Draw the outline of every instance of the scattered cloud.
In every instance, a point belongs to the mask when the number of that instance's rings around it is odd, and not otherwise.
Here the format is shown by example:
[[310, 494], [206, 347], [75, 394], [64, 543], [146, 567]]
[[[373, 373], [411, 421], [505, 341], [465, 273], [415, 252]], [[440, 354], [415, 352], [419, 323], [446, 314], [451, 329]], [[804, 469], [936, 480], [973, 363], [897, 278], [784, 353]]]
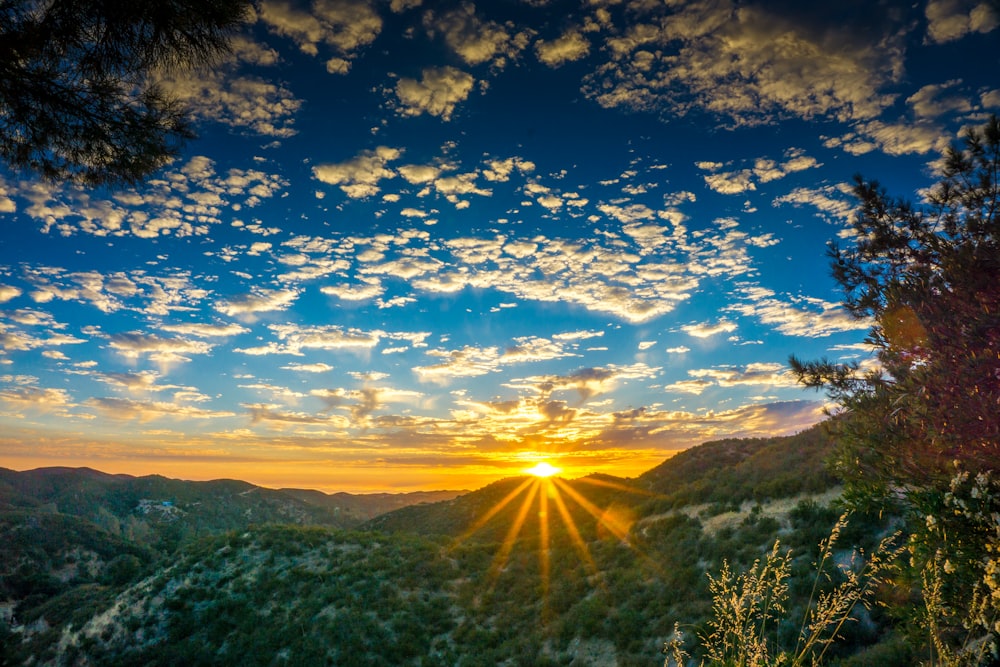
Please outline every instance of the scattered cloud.
[[577, 30], [570, 29], [556, 39], [549, 41], [539, 40], [535, 45], [536, 54], [539, 60], [550, 67], [558, 67], [568, 62], [580, 60], [590, 52], [590, 42]]
[[767, 5], [739, 4], [726, 0], [710, 3], [636, 6], [626, 27], [615, 27], [603, 46], [609, 58], [586, 79], [583, 91], [603, 106], [663, 110], [676, 117], [700, 109], [729, 119], [735, 126], [772, 123], [786, 117], [811, 118], [824, 117], [847, 121], [874, 118], [893, 103], [895, 97], [886, 89], [902, 77], [905, 24], [888, 11], [874, 8], [852, 21], [844, 15], [824, 16], [824, 10], [816, 6], [812, 12], [775, 12]]
[[944, 43], [958, 40], [971, 33], [987, 33], [997, 28], [1000, 23], [1000, 17], [995, 6], [988, 2], [977, 0], [930, 0], [925, 7], [925, 15], [928, 22], [926, 40], [932, 43]]
[[494, 67], [503, 67], [508, 59], [516, 56], [527, 44], [531, 33], [515, 33], [511, 24], [502, 24], [480, 18], [476, 13], [476, 8], [472, 2], [463, 2], [456, 8], [442, 12], [427, 11], [424, 15], [423, 24], [431, 38], [440, 34], [450, 49], [469, 65], [477, 65], [490, 62]]
[[397, 173], [386, 166], [401, 156], [402, 151], [384, 146], [380, 146], [373, 150], [367, 150], [344, 162], [319, 164], [312, 168], [315, 179], [327, 184], [338, 185], [343, 192], [353, 198], [363, 198], [373, 196], [379, 192], [379, 182], [384, 179], [393, 178]]
[[871, 323], [867, 320], [855, 318], [838, 303], [831, 303], [815, 297], [800, 296], [788, 297], [784, 301], [776, 298], [775, 292], [766, 288], [750, 287], [742, 290], [744, 302], [727, 307], [727, 310], [758, 319], [762, 323], [768, 325], [780, 333], [788, 336], [817, 337], [825, 337], [835, 333], [868, 329]]
[[224, 314], [231, 316], [251, 316], [261, 312], [268, 312], [285, 310], [295, 302], [299, 295], [297, 290], [270, 290], [260, 289], [255, 292], [236, 296], [217, 302], [214, 307]]
[[733, 322], [723, 319], [715, 323], [707, 322], [685, 325], [680, 327], [681, 331], [693, 337], [700, 338], [708, 338], [723, 333], [729, 333], [737, 330], [737, 325]]
[[418, 116], [425, 113], [449, 121], [457, 105], [467, 99], [473, 87], [474, 81], [472, 75], [450, 66], [425, 68], [419, 81], [411, 78], [400, 78], [395, 87], [395, 93], [399, 103], [399, 112], [406, 116]]

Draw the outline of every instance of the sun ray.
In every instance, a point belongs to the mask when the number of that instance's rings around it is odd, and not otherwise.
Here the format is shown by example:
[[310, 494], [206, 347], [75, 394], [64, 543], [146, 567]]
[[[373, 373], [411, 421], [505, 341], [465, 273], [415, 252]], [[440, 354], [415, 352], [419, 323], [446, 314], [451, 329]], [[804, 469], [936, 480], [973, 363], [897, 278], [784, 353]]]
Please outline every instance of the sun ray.
[[558, 488], [553, 485], [553, 493], [552, 498], [558, 510], [567, 531], [570, 535], [571, 539], [586, 567], [591, 574], [595, 576], [599, 575], [599, 570], [590, 552], [564, 502]]
[[[542, 482], [536, 478], [527, 482], [533, 485], [527, 492], [515, 519], [503, 540], [487, 575], [488, 591], [492, 590], [501, 572], [506, 565], [531, 506]], [[524, 487], [523, 484], [518, 490]]]
[[481, 528], [492, 518], [501, 511], [531, 484], [538, 480], [533, 478], [528, 478], [500, 501], [493, 506], [470, 527], [457, 538], [453, 547], [462, 543]]
[[575, 482], [618, 490], [633, 494], [651, 497], [665, 497], [665, 495], [655, 492], [610, 481], [602, 479], [589, 477], [582, 477], [575, 480]]
[[554, 490], [552, 479], [542, 478], [540, 487], [538, 520], [539, 518], [539, 562], [542, 600], [542, 619], [545, 624], [549, 619], [550, 565], [550, 529], [548, 513], [548, 501]]
[[554, 480], [558, 487], [568, 495], [586, 511], [590, 514], [602, 525], [606, 528], [617, 538], [623, 541], [627, 541], [628, 533], [630, 526], [630, 522], [618, 519], [616, 515], [602, 510], [591, 502], [561, 479]]

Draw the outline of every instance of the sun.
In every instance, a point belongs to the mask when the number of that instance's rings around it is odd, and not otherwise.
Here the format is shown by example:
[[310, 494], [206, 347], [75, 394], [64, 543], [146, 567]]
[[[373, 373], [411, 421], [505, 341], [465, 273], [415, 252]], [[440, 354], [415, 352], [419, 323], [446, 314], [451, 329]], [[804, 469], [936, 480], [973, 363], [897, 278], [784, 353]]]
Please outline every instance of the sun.
[[545, 461], [541, 461], [531, 468], [525, 470], [524, 473], [541, 478], [548, 478], [561, 472], [561, 469], [555, 467]]

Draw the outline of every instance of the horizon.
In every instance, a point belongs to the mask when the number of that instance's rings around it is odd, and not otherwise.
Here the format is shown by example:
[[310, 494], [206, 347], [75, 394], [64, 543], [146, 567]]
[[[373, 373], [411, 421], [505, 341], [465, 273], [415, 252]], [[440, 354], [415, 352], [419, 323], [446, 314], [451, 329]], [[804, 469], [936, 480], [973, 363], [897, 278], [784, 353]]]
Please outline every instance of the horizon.
[[[200, 479], [175, 477], [158, 473], [134, 474], [97, 469], [90, 466], [54, 466], [50, 465], [24, 469], [7, 468], [19, 473], [30, 473], [51, 470], [88, 471], [114, 477], [122, 476], [137, 479], [148, 477], [161, 477], [175, 481], [185, 482], [206, 483], [224, 481], [244, 482], [257, 487], [276, 491], [291, 490], [317, 491], [329, 495], [344, 493], [351, 495], [404, 495], [416, 493], [450, 492], [471, 493], [505, 480], [535, 477], [545, 479], [560, 479], [566, 481], [572, 481], [605, 473], [591, 472], [578, 476], [570, 477], [562, 474], [562, 470], [557, 468], [555, 473], [543, 469], [542, 473], [529, 468], [492, 480], [484, 485], [471, 488], [432, 488], [408, 490], [390, 490], [384, 489], [348, 491], [339, 489], [324, 489], [309, 487], [269, 486], [255, 483], [246, 479], [230, 477], [213, 477]], [[611, 476], [624, 481], [628, 481], [636, 478]], [[533, 467], [537, 470], [547, 462], [541, 461]], [[662, 463], [673, 457], [667, 457]]]
[[0, 170], [0, 465], [14, 469], [80, 467], [191, 480], [240, 479], [263, 487], [370, 493], [479, 488], [545, 461], [572, 477], [595, 473], [633, 478], [682, 450], [711, 440], [796, 434], [824, 419], [825, 397], [798, 386], [787, 365], [789, 355], [873, 364], [865, 323], [845, 312], [825, 254], [828, 242], [851, 243], [853, 174], [880, 181], [890, 193], [919, 203], [936, 179], [941, 152], [1000, 108], [998, 17], [961, 2], [796, 7], [759, 1], [675, 6], [613, 2], [433, 3], [409, 0], [290, 4], [265, 0], [225, 60], [203, 73], [174, 73], [162, 84], [191, 108], [198, 137], [146, 184], [117, 191], [81, 188]]

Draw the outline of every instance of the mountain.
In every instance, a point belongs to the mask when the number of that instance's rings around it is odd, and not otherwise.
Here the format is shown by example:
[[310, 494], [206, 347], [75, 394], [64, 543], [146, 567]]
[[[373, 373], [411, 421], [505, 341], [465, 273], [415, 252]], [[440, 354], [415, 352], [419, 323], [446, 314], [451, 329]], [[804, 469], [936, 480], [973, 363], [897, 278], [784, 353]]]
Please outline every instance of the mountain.
[[235, 480], [218, 480], [199, 482], [171, 479], [157, 475], [143, 476], [113, 475], [86, 468], [60, 468], [52, 467], [21, 472], [0, 468], [0, 509], [42, 509], [83, 518], [105, 528], [110, 532], [144, 544], [161, 538], [175, 546], [181, 540], [256, 524], [287, 523], [302, 525], [322, 525], [345, 528], [357, 525], [383, 512], [416, 503], [453, 498], [462, 491], [427, 492], [408, 494], [325, 494], [318, 491], [292, 489], [274, 490]]
[[[232, 480], [203, 483], [104, 474], [90, 470], [0, 472], [0, 665], [435, 665], [662, 665], [660, 650], [678, 622], [692, 635], [704, 631], [713, 603], [706, 573], [719, 573], [725, 562], [737, 573], [759, 559], [777, 539], [791, 551], [791, 571], [809, 578], [818, 540], [828, 535], [839, 513], [827, 503], [837, 490], [817, 459], [831, 446], [819, 430], [783, 438], [718, 441], [679, 454], [634, 480], [595, 475], [575, 480], [511, 477], [463, 495], [414, 494], [352, 506], [358, 497], [290, 489], [275, 492]], [[831, 653], [841, 666], [914, 664], [916, 658], [893, 632], [893, 619], [875, 607], [844, 628], [842, 647]], [[130, 521], [206, 527], [200, 534], [144, 545], [119, 530]], [[836, 558], [848, 560], [859, 546], [868, 554], [887, 526], [876, 517], [852, 522], [849, 539]], [[794, 580], [786, 607], [792, 619], [805, 615], [813, 579]], [[206, 512], [219, 510], [234, 527], [231, 531], [210, 530]], [[409, 505], [356, 524], [372, 508], [412, 501]], [[336, 526], [333, 519], [355, 521], [350, 531]], [[269, 522], [251, 521], [239, 513], [247, 511]], [[327, 520], [325, 525], [304, 525], [313, 517]], [[119, 534], [102, 511], [118, 520]], [[779, 631], [795, 633], [797, 621]]]
[[[642, 490], [634, 486], [627, 480], [607, 475], [591, 475], [575, 480], [547, 480], [525, 476], [506, 478], [490, 484], [483, 488], [443, 502], [413, 505], [383, 514], [362, 525], [363, 529], [393, 532], [408, 532], [428, 535], [465, 536], [482, 541], [500, 541], [526, 505], [534, 506], [539, 503], [538, 494], [546, 494], [550, 499], [559, 496], [567, 514], [581, 527], [594, 527], [600, 523], [590, 510], [597, 510], [601, 515], [608, 506], [632, 507], [649, 495]], [[526, 524], [526, 531], [533, 534], [538, 523], [536, 518]], [[559, 507], [553, 499], [551, 512], [555, 516], [562, 516]], [[580, 505], [579, 498], [584, 498], [586, 504]]]
[[312, 505], [330, 510], [338, 517], [347, 521], [349, 525], [358, 525], [379, 515], [409, 506], [450, 500], [458, 496], [466, 494], [467, 490], [422, 491], [396, 494], [392, 493], [353, 494], [342, 492], [327, 494], [316, 490], [284, 488], [278, 491]]

